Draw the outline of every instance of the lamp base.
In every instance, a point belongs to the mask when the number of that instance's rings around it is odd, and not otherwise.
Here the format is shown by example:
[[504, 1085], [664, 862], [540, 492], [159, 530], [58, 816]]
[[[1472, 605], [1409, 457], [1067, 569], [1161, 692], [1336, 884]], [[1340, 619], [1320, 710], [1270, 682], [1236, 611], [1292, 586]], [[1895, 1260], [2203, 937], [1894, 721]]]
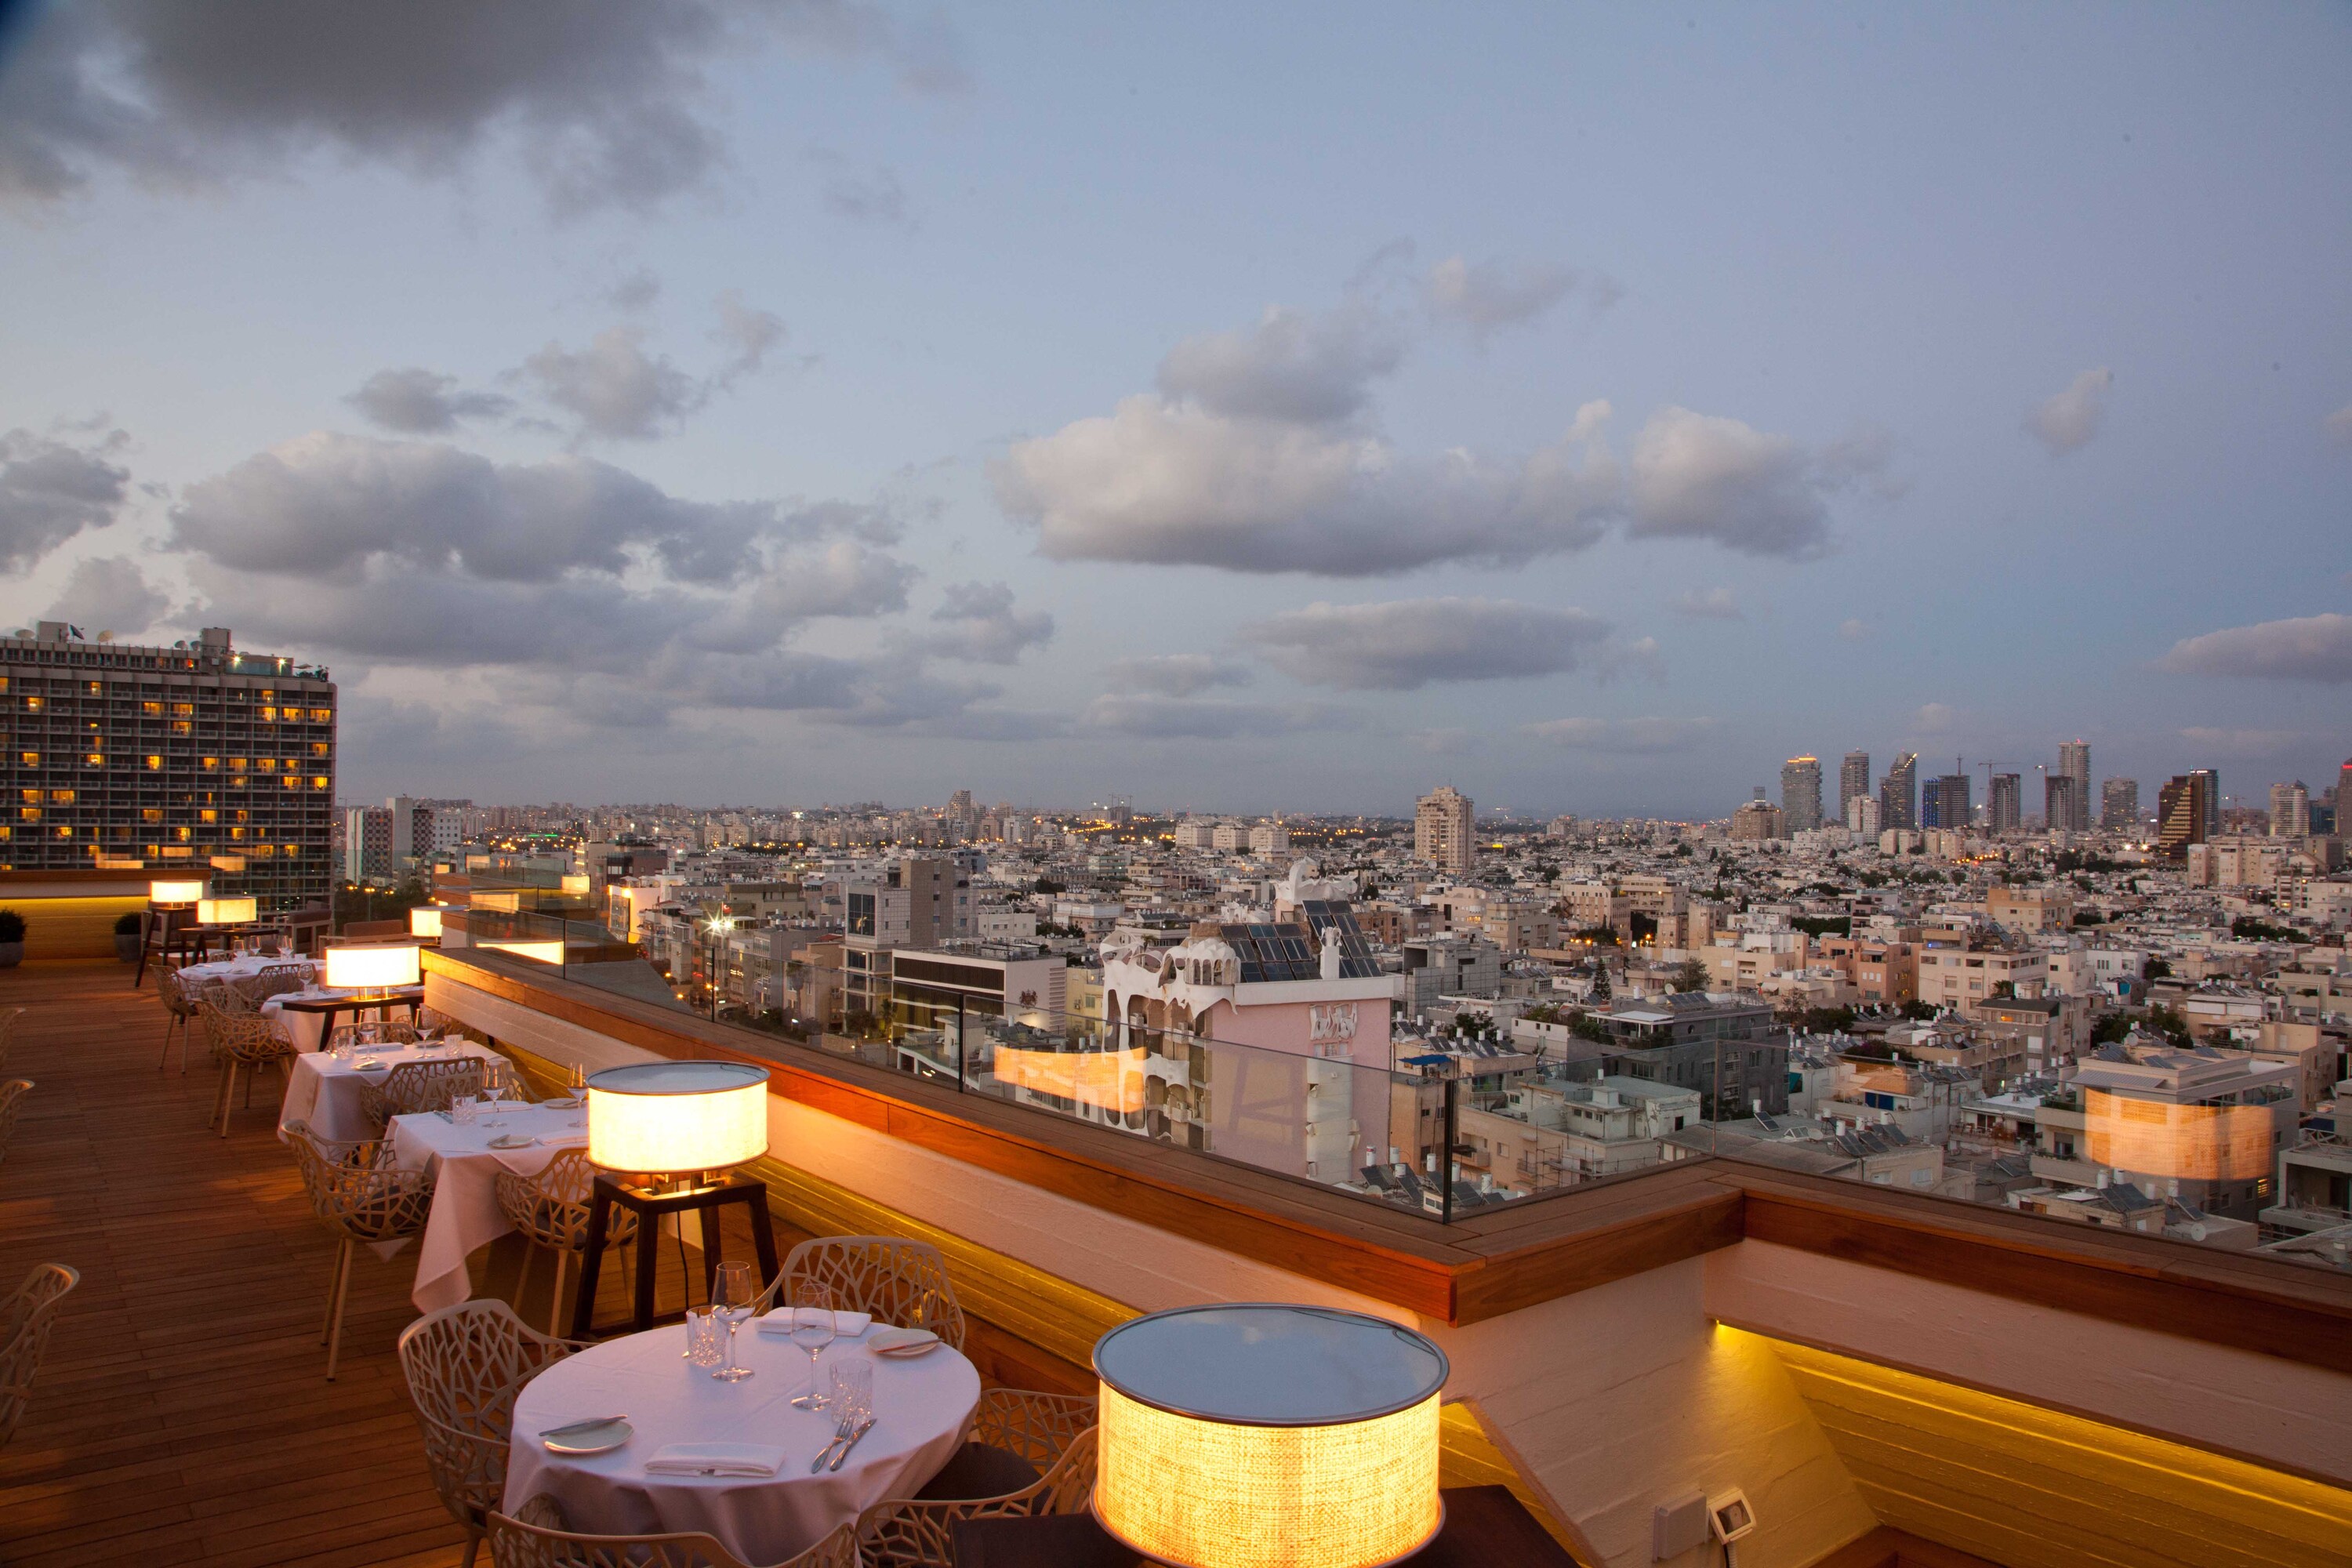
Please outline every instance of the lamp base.
[[655, 1325], [654, 1284], [661, 1219], [692, 1211], [699, 1215], [707, 1295], [721, 1258], [720, 1209], [737, 1203], [747, 1207], [763, 1287], [777, 1276], [779, 1265], [764, 1182], [731, 1174], [709, 1181], [679, 1183], [676, 1191], [656, 1192], [604, 1173], [594, 1178], [571, 1337], [582, 1341], [596, 1336], [593, 1318], [598, 1280], [615, 1207], [625, 1208], [637, 1216], [637, 1257], [631, 1321], [626, 1331], [642, 1331]]

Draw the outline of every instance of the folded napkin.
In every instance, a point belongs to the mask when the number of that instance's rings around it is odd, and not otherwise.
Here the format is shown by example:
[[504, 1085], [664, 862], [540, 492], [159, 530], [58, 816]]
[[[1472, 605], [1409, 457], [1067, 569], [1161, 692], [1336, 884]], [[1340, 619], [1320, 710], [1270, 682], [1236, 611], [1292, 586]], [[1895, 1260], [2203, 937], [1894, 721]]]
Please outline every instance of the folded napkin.
[[707, 1475], [746, 1478], [773, 1477], [780, 1470], [788, 1456], [782, 1447], [747, 1443], [682, 1443], [663, 1446], [645, 1463], [647, 1475]]
[[[833, 1313], [837, 1336], [855, 1337], [864, 1332], [872, 1321], [870, 1314], [846, 1310], [837, 1310]], [[793, 1325], [793, 1309], [779, 1308], [757, 1320], [756, 1328], [759, 1332], [788, 1336]], [[799, 1309], [813, 1318], [820, 1315], [814, 1309]]]

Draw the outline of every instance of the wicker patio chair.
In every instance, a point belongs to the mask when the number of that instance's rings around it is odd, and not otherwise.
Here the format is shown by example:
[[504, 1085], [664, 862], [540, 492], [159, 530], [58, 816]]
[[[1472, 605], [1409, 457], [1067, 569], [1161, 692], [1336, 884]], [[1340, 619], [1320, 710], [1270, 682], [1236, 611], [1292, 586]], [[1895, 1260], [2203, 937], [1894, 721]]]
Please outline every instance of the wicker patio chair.
[[360, 1108], [370, 1124], [381, 1131], [394, 1116], [446, 1111], [457, 1095], [478, 1095], [481, 1091], [482, 1066], [478, 1058], [406, 1063], [391, 1069], [383, 1083], [362, 1086]]
[[32, 1081], [19, 1079], [0, 1083], [0, 1162], [4, 1162], [8, 1150], [21, 1101], [34, 1087]]
[[[510, 1516], [494, 1512], [489, 1521], [493, 1560], [498, 1568], [751, 1568], [714, 1537], [696, 1532], [630, 1536], [591, 1535], [571, 1530], [560, 1503], [549, 1493], [532, 1496]], [[856, 1522], [845, 1522], [823, 1540], [775, 1568], [860, 1568]]]
[[79, 1282], [79, 1271], [60, 1263], [35, 1265], [20, 1286], [0, 1304], [0, 1447], [6, 1445], [26, 1409], [60, 1301]]
[[157, 984], [158, 994], [166, 1011], [166, 1024], [158, 1071], [167, 1069], [173, 1034], [176, 1027], [181, 1038], [184, 1076], [187, 1070], [190, 1033], [195, 1011], [194, 1000], [176, 972], [166, 965], [158, 969]]
[[326, 1380], [334, 1381], [352, 1255], [357, 1246], [420, 1237], [429, 1215], [434, 1182], [429, 1171], [398, 1167], [388, 1142], [334, 1143], [317, 1139], [304, 1123], [289, 1123], [285, 1130], [316, 1215], [340, 1239], [321, 1342], [329, 1346]]
[[377, 1026], [379, 1042], [388, 1044], [415, 1044], [421, 1038], [420, 1031], [411, 1023], [400, 1020], [386, 1019]]
[[[532, 1177], [500, 1170], [494, 1184], [502, 1216], [533, 1246], [515, 1287], [519, 1295], [537, 1250], [544, 1247], [553, 1255], [556, 1270], [551, 1296], [551, 1333], [562, 1322], [562, 1291], [571, 1259], [585, 1250], [591, 1198], [595, 1173], [583, 1149], [572, 1148], [561, 1151]], [[634, 1212], [616, 1207], [612, 1215], [606, 1245], [619, 1252], [625, 1270], [629, 1267], [629, 1246], [635, 1238], [638, 1219]]]
[[867, 1312], [879, 1323], [931, 1331], [952, 1348], [962, 1350], [967, 1329], [940, 1251], [929, 1244], [903, 1237], [874, 1236], [817, 1237], [796, 1245], [758, 1305], [762, 1312], [781, 1301], [789, 1304], [793, 1285], [807, 1280], [827, 1286], [835, 1310]]
[[246, 1106], [250, 1107], [253, 1079], [265, 1065], [288, 1063], [296, 1053], [296, 1047], [276, 1019], [258, 1014], [228, 1014], [207, 1000], [200, 1000], [196, 1011], [206, 1027], [207, 1037], [221, 1059], [222, 1070], [215, 1120], [220, 1137], [227, 1137], [239, 1068], [247, 1072]]
[[226, 984], [257, 1009], [270, 997], [301, 991], [307, 988], [309, 982], [306, 974], [293, 965], [271, 965], [253, 974]]
[[470, 1566], [488, 1531], [489, 1515], [500, 1506], [506, 1477], [514, 1399], [523, 1385], [546, 1368], [585, 1346], [538, 1334], [501, 1301], [477, 1300], [431, 1312], [404, 1330], [398, 1342], [399, 1359], [424, 1440], [429, 1473], [446, 1508], [467, 1535], [465, 1563]]
[[954, 1568], [952, 1529], [959, 1520], [1077, 1513], [1087, 1509], [1096, 1478], [1097, 1429], [1090, 1425], [1071, 1437], [1045, 1474], [1020, 1489], [993, 1497], [954, 1499], [928, 1497], [887, 1500], [866, 1510], [858, 1522], [858, 1542], [864, 1564], [899, 1568]]

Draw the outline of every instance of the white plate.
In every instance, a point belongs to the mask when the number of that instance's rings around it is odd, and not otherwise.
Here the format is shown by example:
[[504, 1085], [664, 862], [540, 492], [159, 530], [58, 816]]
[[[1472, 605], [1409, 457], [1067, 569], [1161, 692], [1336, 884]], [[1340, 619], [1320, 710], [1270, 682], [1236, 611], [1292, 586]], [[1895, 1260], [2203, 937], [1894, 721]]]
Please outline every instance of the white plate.
[[488, 1141], [488, 1147], [494, 1150], [511, 1151], [534, 1146], [539, 1140], [528, 1135], [509, 1133]]
[[905, 1358], [919, 1356], [938, 1346], [941, 1342], [936, 1334], [923, 1330], [890, 1328], [873, 1334], [866, 1342], [868, 1347], [876, 1354]]
[[549, 1452], [575, 1457], [593, 1456], [613, 1451], [626, 1444], [634, 1431], [625, 1420], [614, 1419], [554, 1428], [541, 1436], [541, 1443]]

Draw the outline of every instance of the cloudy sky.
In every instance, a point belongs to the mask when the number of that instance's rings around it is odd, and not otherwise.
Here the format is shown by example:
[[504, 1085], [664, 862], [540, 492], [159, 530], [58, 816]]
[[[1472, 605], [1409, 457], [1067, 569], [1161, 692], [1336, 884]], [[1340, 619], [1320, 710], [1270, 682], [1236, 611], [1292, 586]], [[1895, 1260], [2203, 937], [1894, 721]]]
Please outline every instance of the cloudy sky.
[[2352, 11], [2340, 6], [1911, 8], [1284, 6], [897, 8], [851, 0], [439, 0], [348, 10], [294, 1], [95, 0], [0, 10], [0, 626], [51, 616], [150, 641], [227, 624], [243, 646], [325, 660], [344, 688], [344, 793], [743, 803], [941, 799], [953, 788], [1054, 806], [1123, 793], [1162, 808], [1398, 811], [1439, 780], [1521, 813], [1722, 815], [1791, 752], [1962, 755], [2028, 773], [2081, 734], [2101, 776], [2216, 766], [2234, 796], [2298, 774], [2318, 786], [2352, 746]]

